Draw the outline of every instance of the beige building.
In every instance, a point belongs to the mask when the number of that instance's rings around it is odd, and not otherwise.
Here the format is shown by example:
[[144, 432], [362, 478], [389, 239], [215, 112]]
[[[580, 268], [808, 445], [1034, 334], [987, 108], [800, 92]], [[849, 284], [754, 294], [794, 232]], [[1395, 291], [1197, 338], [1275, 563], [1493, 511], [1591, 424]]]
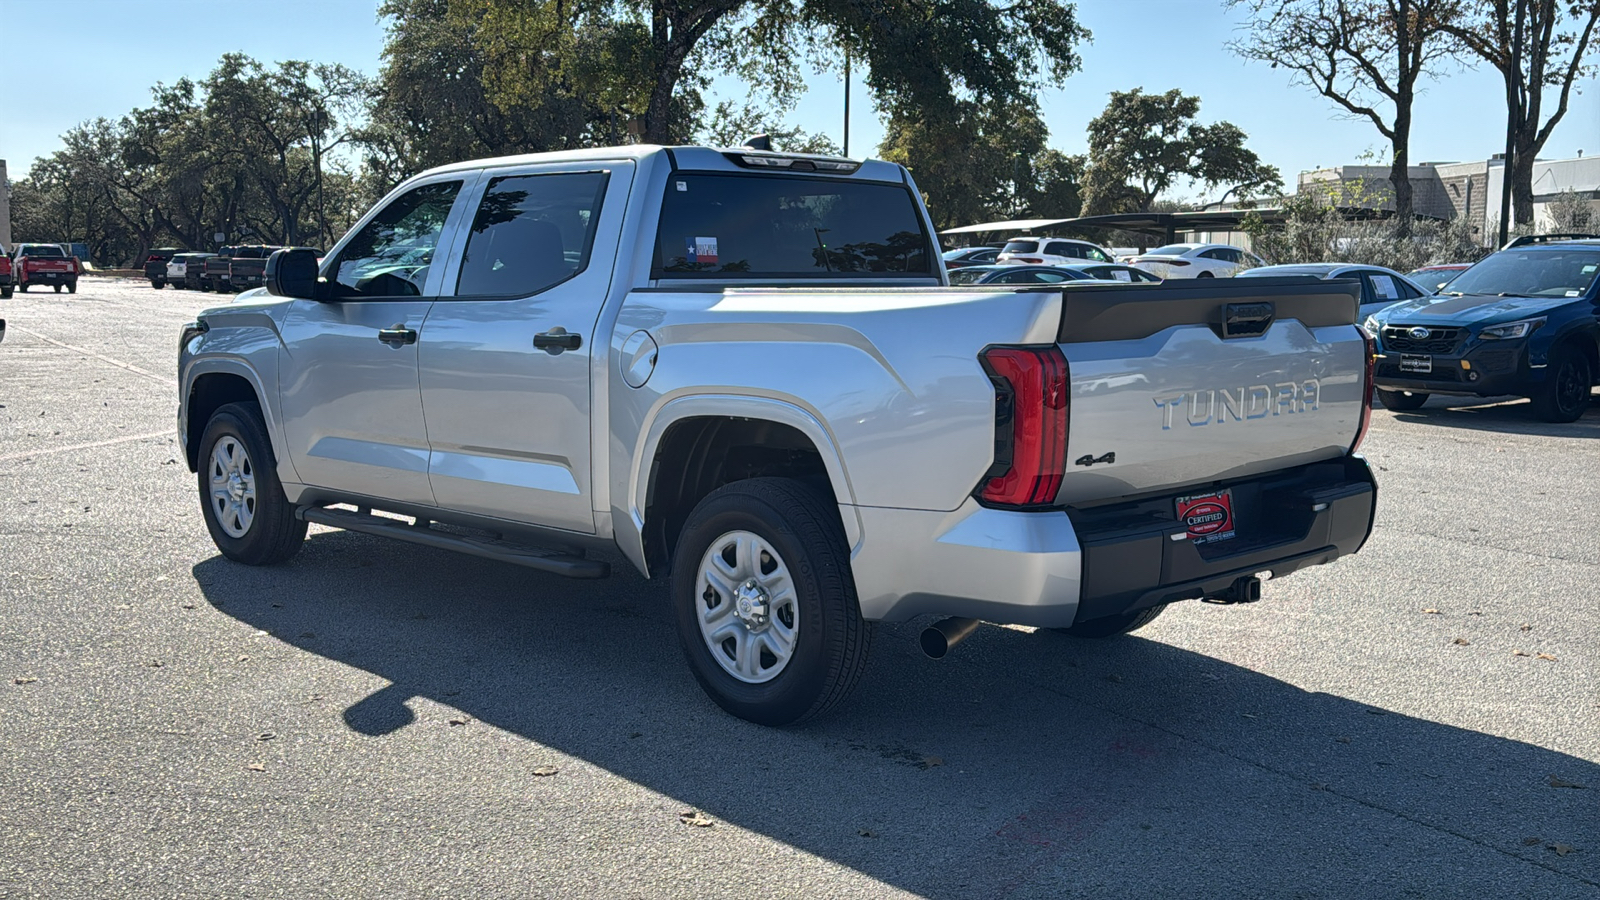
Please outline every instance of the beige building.
[[0, 160], [0, 252], [9, 253], [11, 248], [11, 236], [9, 199], [9, 182], [7, 176], [7, 169], [5, 160]]
[[[1465, 219], [1485, 246], [1494, 246], [1498, 237], [1504, 160], [1499, 155], [1480, 162], [1424, 162], [1408, 169], [1413, 188], [1415, 213], [1443, 219]], [[1393, 196], [1388, 166], [1358, 165], [1315, 170], [1299, 174], [1298, 191], [1316, 194], [1335, 204], [1393, 210]], [[1587, 201], [1600, 214], [1600, 158], [1578, 156], [1572, 159], [1537, 161], [1534, 168], [1535, 226], [1544, 231], [1552, 226], [1548, 205], [1567, 191]]]

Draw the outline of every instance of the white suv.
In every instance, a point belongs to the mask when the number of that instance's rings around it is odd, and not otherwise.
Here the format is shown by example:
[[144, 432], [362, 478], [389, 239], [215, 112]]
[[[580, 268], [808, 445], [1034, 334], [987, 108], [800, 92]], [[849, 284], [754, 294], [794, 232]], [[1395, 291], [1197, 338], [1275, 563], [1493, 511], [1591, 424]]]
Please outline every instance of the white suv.
[[1070, 239], [1024, 236], [1008, 241], [996, 259], [997, 264], [1038, 265], [1060, 265], [1075, 262], [1089, 261], [1111, 263], [1116, 261], [1107, 250], [1087, 241]]

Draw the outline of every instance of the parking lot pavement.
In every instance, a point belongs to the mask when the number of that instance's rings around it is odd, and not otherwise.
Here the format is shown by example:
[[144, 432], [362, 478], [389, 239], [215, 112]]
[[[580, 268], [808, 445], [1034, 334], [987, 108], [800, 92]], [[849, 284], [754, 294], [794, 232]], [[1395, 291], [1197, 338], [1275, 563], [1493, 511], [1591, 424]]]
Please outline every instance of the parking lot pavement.
[[1524, 404], [1439, 403], [1400, 416], [1377, 410], [1366, 449], [1380, 476], [1380, 522], [1362, 554], [1267, 585], [1263, 603], [1237, 607], [1180, 604], [1135, 637], [1096, 643], [1014, 628], [985, 628], [940, 663], [920, 657], [911, 625], [879, 626], [867, 677], [839, 715], [801, 729], [767, 730], [725, 716], [701, 694], [681, 659], [662, 591], [620, 563], [611, 581], [573, 582], [492, 562], [320, 528], [288, 566], [254, 570], [222, 560], [209, 542], [174, 432], [176, 329], [216, 296], [85, 278], [76, 296], [29, 293], [0, 304], [9, 327], [0, 358], [0, 897], [616, 896], [621, 897], [1579, 897], [1600, 893], [1600, 543], [1600, 405], [1570, 427], [1536, 423]]

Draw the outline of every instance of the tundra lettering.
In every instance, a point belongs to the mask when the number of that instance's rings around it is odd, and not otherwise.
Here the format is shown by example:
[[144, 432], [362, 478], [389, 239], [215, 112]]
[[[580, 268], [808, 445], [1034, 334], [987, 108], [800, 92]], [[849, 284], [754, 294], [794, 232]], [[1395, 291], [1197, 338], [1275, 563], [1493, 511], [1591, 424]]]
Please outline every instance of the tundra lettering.
[[1154, 397], [1153, 401], [1162, 411], [1162, 430], [1171, 430], [1176, 408], [1187, 401], [1186, 420], [1191, 427], [1225, 423], [1231, 415], [1234, 421], [1254, 420], [1284, 414], [1311, 412], [1320, 409], [1320, 383], [1318, 379], [1308, 379], [1302, 382], [1285, 382], [1272, 385], [1258, 385], [1246, 388], [1195, 391]]

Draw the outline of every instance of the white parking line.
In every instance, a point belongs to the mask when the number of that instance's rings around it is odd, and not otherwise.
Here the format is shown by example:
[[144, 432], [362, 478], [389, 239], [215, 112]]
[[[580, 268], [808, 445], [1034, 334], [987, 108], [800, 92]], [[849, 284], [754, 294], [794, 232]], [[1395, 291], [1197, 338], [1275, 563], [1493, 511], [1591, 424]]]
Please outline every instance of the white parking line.
[[87, 443], [0, 455], [0, 462], [31, 458], [38, 456], [95, 448], [162, 437], [174, 437], [174, 431], [161, 431], [152, 433], [128, 436]]
[[173, 387], [177, 386], [176, 379], [163, 376], [141, 368], [132, 364], [123, 362], [86, 349], [67, 344], [21, 326], [11, 325], [8, 330], [28, 335], [51, 344], [107, 363]]

